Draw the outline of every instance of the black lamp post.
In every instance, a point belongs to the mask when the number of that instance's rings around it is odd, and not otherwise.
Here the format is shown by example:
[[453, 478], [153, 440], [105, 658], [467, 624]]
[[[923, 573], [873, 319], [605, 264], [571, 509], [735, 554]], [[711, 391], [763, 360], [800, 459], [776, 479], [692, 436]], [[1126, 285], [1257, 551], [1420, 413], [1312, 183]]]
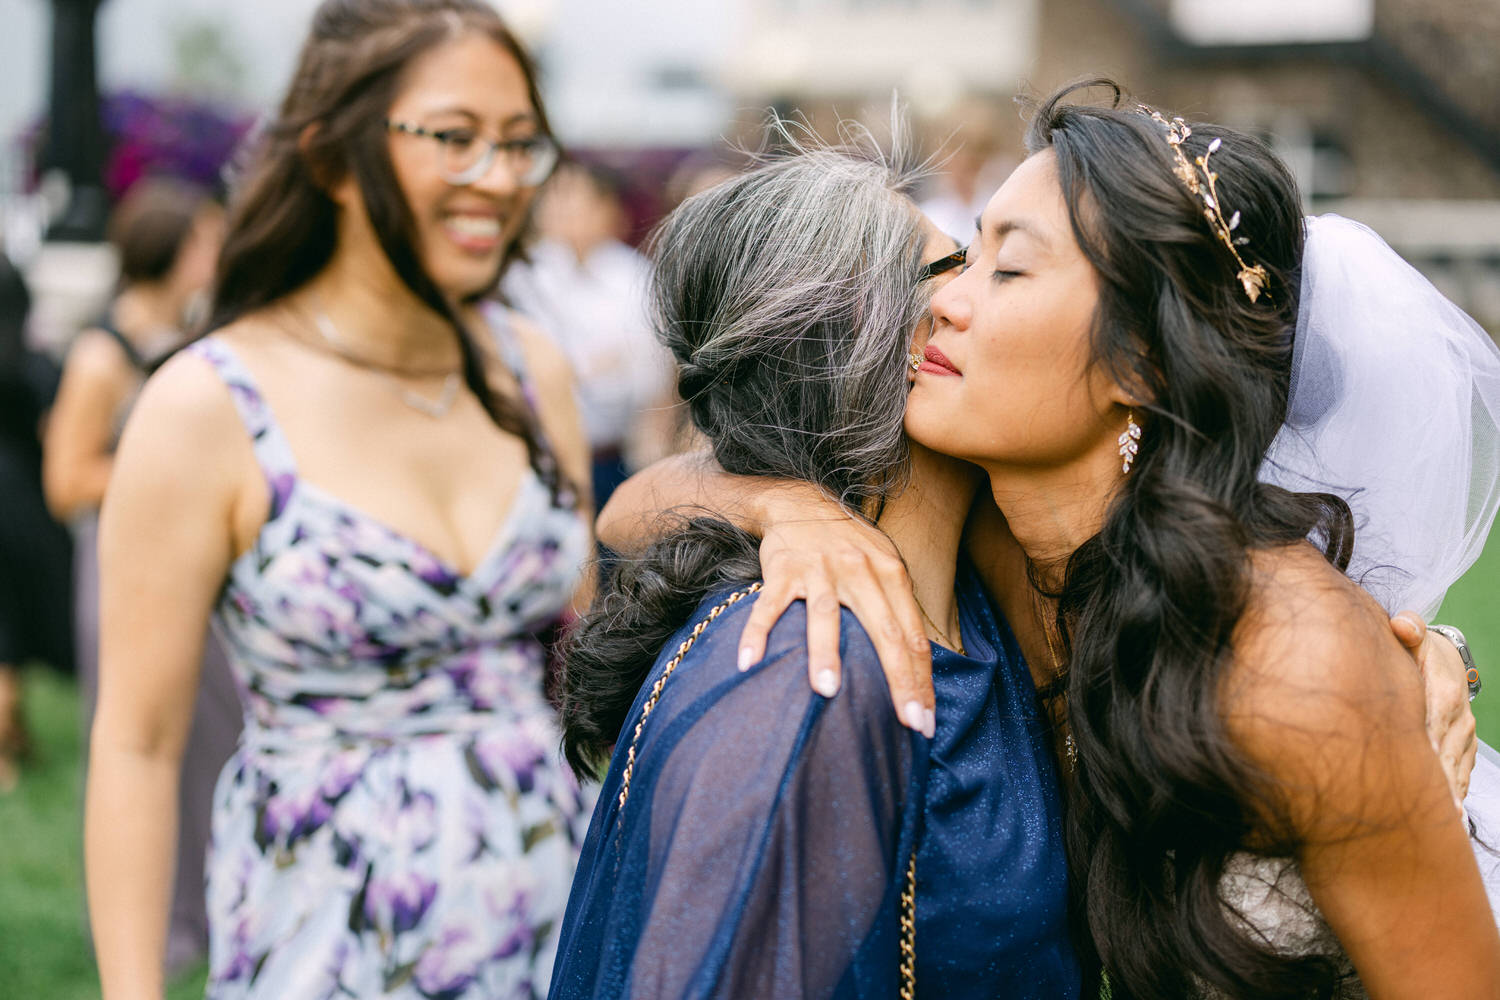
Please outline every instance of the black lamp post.
[[68, 181], [69, 201], [46, 235], [52, 241], [96, 242], [103, 239], [109, 206], [103, 183], [103, 168], [108, 147], [101, 120], [96, 67], [95, 23], [97, 12], [104, 0], [50, 0], [53, 13], [52, 50], [48, 122], [39, 162], [42, 172], [61, 171]]

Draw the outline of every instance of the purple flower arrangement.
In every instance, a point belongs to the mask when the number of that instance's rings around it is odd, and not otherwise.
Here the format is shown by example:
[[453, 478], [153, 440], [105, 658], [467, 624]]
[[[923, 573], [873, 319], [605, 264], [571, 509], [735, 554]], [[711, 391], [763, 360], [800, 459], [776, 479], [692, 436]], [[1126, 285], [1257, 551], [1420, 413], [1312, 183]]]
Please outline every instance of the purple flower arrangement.
[[[104, 167], [104, 183], [110, 199], [116, 202], [141, 178], [153, 175], [171, 176], [216, 191], [221, 185], [221, 173], [252, 125], [254, 117], [191, 97], [152, 95], [129, 89], [104, 96], [101, 103], [101, 120], [109, 148]], [[27, 132], [25, 140], [34, 165], [46, 130], [40, 121]], [[38, 180], [33, 169], [33, 184]]]
[[138, 179], [151, 174], [167, 174], [213, 189], [219, 185], [221, 171], [252, 124], [252, 118], [187, 97], [160, 97], [125, 90], [105, 98], [102, 108], [103, 125], [113, 145], [105, 170], [105, 185], [112, 198], [119, 199]]

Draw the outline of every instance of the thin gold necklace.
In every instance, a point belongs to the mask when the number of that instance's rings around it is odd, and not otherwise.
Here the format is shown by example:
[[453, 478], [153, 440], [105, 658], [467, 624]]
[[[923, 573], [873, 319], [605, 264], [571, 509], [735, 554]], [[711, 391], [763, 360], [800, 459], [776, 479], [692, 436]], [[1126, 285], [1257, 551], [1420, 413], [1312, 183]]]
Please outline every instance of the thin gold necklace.
[[[1062, 675], [1061, 663], [1054, 645], [1051, 632], [1040, 596], [1033, 589], [1033, 596], [1039, 624], [1042, 629], [1052, 663], [1055, 679], [1060, 679]], [[1077, 763], [1077, 747], [1070, 728], [1065, 728], [1063, 750], [1070, 773], [1076, 771]], [[1067, 718], [1065, 713], [1062, 725], [1067, 726]]]
[[[442, 388], [436, 398], [430, 399], [406, 387], [398, 377], [379, 367], [371, 365], [362, 365], [385, 377], [399, 393], [402, 401], [410, 407], [433, 419], [440, 419], [449, 412], [457, 399], [460, 386], [459, 373], [450, 371], [445, 375]], [[321, 336], [339, 356], [359, 366], [362, 360], [349, 351], [329, 316], [320, 310], [314, 315], [315, 324]]]
[[918, 598], [913, 594], [920, 612], [927, 624], [938, 634], [939, 638], [946, 647], [957, 652], [961, 655], [968, 656], [962, 642], [960, 618], [959, 641], [953, 642], [928, 614]]
[[[396, 389], [402, 402], [432, 419], [440, 419], [448, 413], [456, 402], [461, 386], [461, 379], [458, 371], [450, 369], [444, 372], [434, 371], [408, 371], [388, 366], [364, 357], [350, 347], [322, 306], [321, 298], [314, 295], [312, 318], [313, 325], [327, 349], [346, 362], [380, 375]], [[408, 388], [402, 381], [403, 377], [430, 377], [443, 374], [443, 384], [437, 398], [429, 398]]]

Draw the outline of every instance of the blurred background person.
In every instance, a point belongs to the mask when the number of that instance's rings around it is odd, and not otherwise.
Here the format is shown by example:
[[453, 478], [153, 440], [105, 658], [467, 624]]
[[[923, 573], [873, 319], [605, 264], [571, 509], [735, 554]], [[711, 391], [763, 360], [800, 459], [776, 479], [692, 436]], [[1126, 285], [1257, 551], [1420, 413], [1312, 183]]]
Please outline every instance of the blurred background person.
[[42, 455], [40, 434], [57, 385], [57, 367], [46, 357], [26, 347], [25, 334], [31, 299], [25, 281], [8, 259], [0, 253], [0, 793], [10, 792], [19, 780], [21, 762], [29, 751], [30, 741], [22, 706], [22, 668], [36, 660], [64, 670], [73, 666], [68, 605], [70, 544], [66, 532], [48, 513], [42, 493]]
[[927, 189], [919, 200], [919, 208], [944, 232], [966, 246], [973, 237], [976, 222], [989, 198], [1020, 161], [1015, 152], [1017, 145], [1006, 147], [1003, 128], [996, 122], [998, 102], [966, 99], [928, 124], [927, 130], [939, 151], [940, 169], [929, 180]]
[[539, 238], [528, 250], [528, 261], [511, 268], [501, 288], [508, 301], [552, 336], [572, 363], [578, 382], [579, 403], [591, 452], [595, 511], [630, 472], [671, 452], [676, 418], [672, 362], [652, 332], [645, 304], [651, 266], [645, 256], [624, 242], [628, 223], [622, 203], [622, 180], [603, 166], [570, 162], [560, 166], [539, 198], [534, 217]]
[[210, 618], [231, 655], [246, 729], [216, 788], [207, 887], [210, 932], [209, 995], [219, 1000], [292, 1000], [342, 996], [396, 1000], [533, 998], [548, 979], [589, 802], [561, 760], [555, 714], [543, 695], [544, 651], [539, 637], [575, 598], [586, 603], [584, 564], [591, 550], [587, 456], [565, 358], [536, 328], [489, 302], [557, 155], [528, 54], [483, 0], [325, 0], [319, 5], [282, 105], [249, 154], [233, 193], [205, 336], [180, 351], [145, 384], [122, 436], [100, 522], [101, 629], [99, 698], [90, 749], [84, 832], [89, 904], [105, 998], [160, 996], [175, 797]]
[[[74, 624], [85, 748], [97, 694], [99, 630], [97, 524], [121, 429], [145, 377], [182, 343], [192, 312], [200, 313], [222, 239], [223, 211], [204, 189], [176, 180], [149, 177], [134, 184], [113, 212], [107, 232], [121, 267], [117, 293], [96, 326], [81, 331], [71, 344], [45, 439], [44, 479], [48, 504], [56, 518], [71, 525], [74, 537]], [[178, 792], [178, 842], [166, 965], [169, 975], [181, 971], [207, 954], [208, 930], [204, 896], [204, 858], [208, 843], [213, 790], [220, 770], [232, 752], [241, 727], [238, 698], [222, 648], [211, 634], [205, 642], [200, 684]]]

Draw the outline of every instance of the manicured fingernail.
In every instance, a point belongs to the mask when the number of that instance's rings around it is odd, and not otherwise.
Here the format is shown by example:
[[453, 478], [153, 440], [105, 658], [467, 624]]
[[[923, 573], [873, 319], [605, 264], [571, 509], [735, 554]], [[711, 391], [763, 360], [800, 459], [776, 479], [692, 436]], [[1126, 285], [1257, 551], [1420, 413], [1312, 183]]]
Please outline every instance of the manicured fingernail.
[[746, 647], [739, 648], [737, 665], [739, 671], [743, 672], [748, 670], [755, 662], [753, 649]]
[[930, 739], [935, 736], [935, 712], [931, 709], [924, 709], [924, 726], [923, 731], [926, 737]]
[[816, 692], [826, 698], [832, 698], [837, 694], [839, 685], [837, 675], [830, 669], [825, 668], [817, 672], [814, 678], [813, 686]]
[[917, 701], [913, 700], [906, 703], [901, 714], [905, 724], [910, 728], [919, 732], [924, 732], [925, 719], [923, 707]]

